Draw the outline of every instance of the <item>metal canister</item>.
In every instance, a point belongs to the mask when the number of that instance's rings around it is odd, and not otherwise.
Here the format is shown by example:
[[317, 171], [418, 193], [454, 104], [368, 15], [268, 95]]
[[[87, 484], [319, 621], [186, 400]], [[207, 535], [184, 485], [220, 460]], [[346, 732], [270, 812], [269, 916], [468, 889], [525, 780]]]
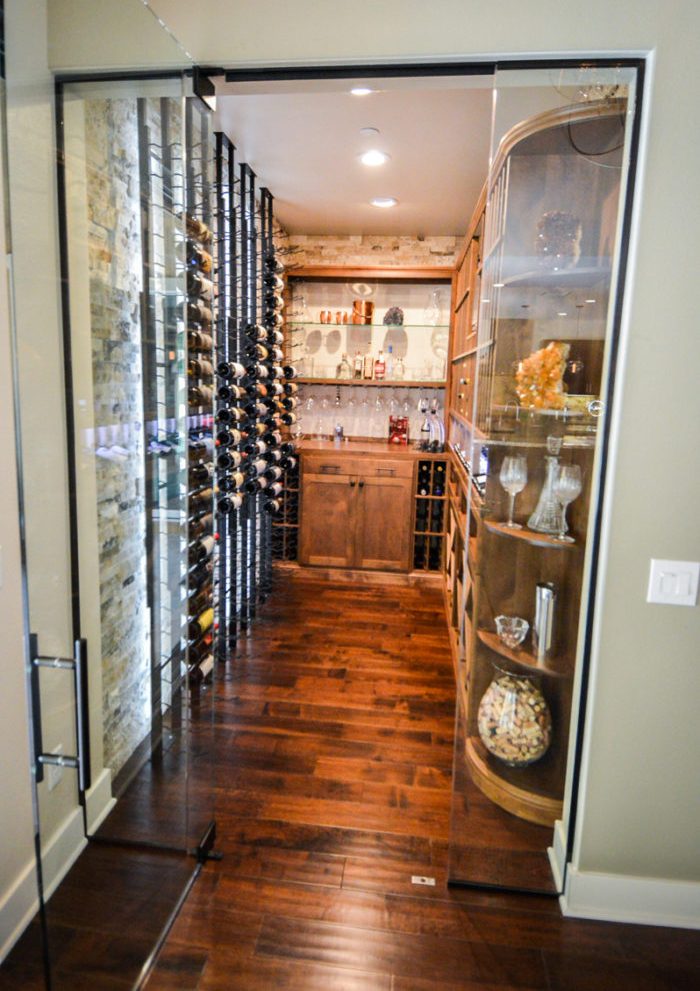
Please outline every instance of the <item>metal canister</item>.
[[537, 583], [536, 590], [535, 614], [532, 632], [533, 643], [535, 654], [538, 664], [544, 664], [552, 648], [556, 589], [554, 584], [550, 582]]

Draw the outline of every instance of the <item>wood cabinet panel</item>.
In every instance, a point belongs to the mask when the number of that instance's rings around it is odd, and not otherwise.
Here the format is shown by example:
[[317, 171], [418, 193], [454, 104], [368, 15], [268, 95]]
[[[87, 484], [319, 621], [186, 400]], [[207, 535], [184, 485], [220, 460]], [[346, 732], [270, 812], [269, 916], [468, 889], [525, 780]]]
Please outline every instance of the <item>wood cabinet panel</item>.
[[325, 475], [305, 472], [303, 478], [303, 510], [301, 518], [299, 558], [300, 564], [337, 567], [352, 567], [355, 550], [355, 509], [358, 491], [357, 480], [349, 475]]
[[373, 477], [365, 475], [360, 481], [356, 526], [356, 566], [360, 568], [403, 571], [409, 569], [411, 548], [412, 490], [411, 479], [404, 477]]

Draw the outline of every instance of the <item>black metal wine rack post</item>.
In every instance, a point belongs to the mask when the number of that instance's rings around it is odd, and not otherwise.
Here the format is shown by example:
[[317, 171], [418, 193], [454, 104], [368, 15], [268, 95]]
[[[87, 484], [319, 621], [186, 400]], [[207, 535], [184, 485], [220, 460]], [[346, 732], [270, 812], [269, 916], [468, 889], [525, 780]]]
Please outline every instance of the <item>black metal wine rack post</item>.
[[284, 283], [279, 274], [284, 270], [275, 257], [273, 237], [273, 196], [264, 187], [256, 199], [255, 174], [246, 163], [239, 163], [237, 182], [233, 146], [224, 134], [216, 134], [219, 303], [217, 326], [216, 461], [218, 495], [216, 517], [219, 540], [218, 602], [219, 656], [230, 656], [240, 630], [246, 629], [255, 618], [258, 605], [269, 595], [272, 587], [272, 516], [279, 511], [284, 471], [296, 467], [293, 446], [282, 432], [295, 421], [294, 368], [284, 363], [282, 317]]
[[190, 687], [201, 683], [214, 668], [214, 571], [216, 555], [213, 509], [214, 446], [213, 435], [214, 344], [215, 308], [213, 221], [211, 206], [212, 165], [213, 161], [206, 114], [192, 98], [185, 102], [186, 186], [186, 272], [187, 294], [186, 306], [188, 399], [187, 431], [188, 437], [188, 671]]

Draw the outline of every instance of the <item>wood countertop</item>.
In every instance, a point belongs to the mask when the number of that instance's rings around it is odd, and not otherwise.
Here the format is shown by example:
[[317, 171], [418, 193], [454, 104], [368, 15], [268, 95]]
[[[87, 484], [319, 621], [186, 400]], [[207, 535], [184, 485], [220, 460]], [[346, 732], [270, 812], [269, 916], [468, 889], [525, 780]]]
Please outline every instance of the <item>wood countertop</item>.
[[337, 456], [369, 456], [387, 458], [402, 458], [415, 460], [446, 459], [447, 452], [437, 453], [422, 451], [411, 445], [391, 444], [387, 441], [364, 439], [345, 438], [339, 442], [318, 438], [308, 438], [299, 442], [297, 446], [301, 455], [313, 453], [331, 453]]

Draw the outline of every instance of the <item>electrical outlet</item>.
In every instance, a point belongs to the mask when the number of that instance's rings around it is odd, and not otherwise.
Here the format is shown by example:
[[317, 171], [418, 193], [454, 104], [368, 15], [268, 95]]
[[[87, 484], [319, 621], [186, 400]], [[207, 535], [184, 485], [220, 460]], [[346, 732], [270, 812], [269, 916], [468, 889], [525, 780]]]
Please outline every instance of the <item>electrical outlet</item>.
[[[64, 772], [64, 767], [57, 765], [49, 764], [45, 766], [47, 771], [46, 777], [48, 790], [53, 791], [62, 779]], [[59, 744], [50, 752], [55, 755], [62, 755], [64, 751], [63, 745]]]

